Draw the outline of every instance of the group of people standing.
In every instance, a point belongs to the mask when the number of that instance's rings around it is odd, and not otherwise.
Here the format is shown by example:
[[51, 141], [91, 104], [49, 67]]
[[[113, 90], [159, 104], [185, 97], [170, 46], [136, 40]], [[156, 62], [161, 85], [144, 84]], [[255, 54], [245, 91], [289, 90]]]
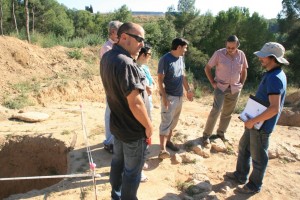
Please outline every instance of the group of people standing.
[[[193, 101], [194, 94], [187, 81], [185, 74], [185, 68], [184, 55], [190, 42], [183, 38], [176, 38], [172, 41], [171, 50], [160, 58], [157, 71], [158, 79], [157, 86], [146, 65], [151, 57], [151, 46], [145, 42], [145, 32], [142, 26], [131, 22], [123, 23], [113, 20], [109, 25], [109, 40], [101, 49], [100, 74], [106, 95], [107, 105], [105, 115], [106, 140], [104, 142], [104, 148], [113, 154], [111, 163], [110, 182], [112, 187], [111, 196], [113, 200], [136, 200], [138, 188], [141, 180], [142, 170], [145, 165], [145, 157], [153, 132], [153, 125], [151, 119], [152, 100], [151, 95], [156, 86], [159, 90], [161, 101], [161, 123], [159, 127], [160, 151], [158, 157], [162, 159], [169, 158], [170, 154], [167, 150], [179, 151], [178, 147], [171, 141], [173, 131], [177, 124], [181, 112], [184, 93], [189, 101]], [[239, 153], [235, 172], [226, 172], [227, 177], [245, 185], [236, 189], [240, 192], [245, 193], [256, 193], [261, 190], [262, 182], [268, 161], [268, 149], [269, 137], [273, 130], [280, 115], [285, 97], [286, 85], [286, 77], [280, 66], [289, 63], [283, 58], [285, 50], [280, 43], [270, 42], [265, 44], [261, 50], [255, 53], [258, 57], [266, 71], [256, 93], [256, 97], [270, 105], [265, 112], [245, 122], [245, 131], [239, 143]], [[227, 38], [225, 45], [226, 47], [215, 52], [205, 67], [205, 72], [214, 90], [214, 102], [203, 133], [202, 142], [205, 147], [209, 144], [215, 124], [220, 114], [220, 121], [216, 136], [226, 141], [225, 133], [247, 76], [248, 63], [245, 54], [239, 48], [240, 42], [236, 36], [232, 35]], [[261, 121], [265, 122], [260, 130], [255, 130], [254, 125]], [[248, 180], [251, 157], [253, 168], [252, 172]], [[211, 71], [215, 67], [215, 76]]]

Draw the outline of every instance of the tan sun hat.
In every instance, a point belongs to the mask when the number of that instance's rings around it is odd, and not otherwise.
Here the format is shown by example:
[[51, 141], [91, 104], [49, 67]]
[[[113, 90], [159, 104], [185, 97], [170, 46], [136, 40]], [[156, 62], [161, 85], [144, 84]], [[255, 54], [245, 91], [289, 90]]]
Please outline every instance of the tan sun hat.
[[275, 42], [269, 42], [265, 44], [260, 51], [257, 51], [253, 53], [259, 57], [263, 57], [274, 56], [278, 62], [283, 64], [285, 65], [289, 65], [289, 62], [283, 57], [285, 52], [285, 48], [280, 44]]

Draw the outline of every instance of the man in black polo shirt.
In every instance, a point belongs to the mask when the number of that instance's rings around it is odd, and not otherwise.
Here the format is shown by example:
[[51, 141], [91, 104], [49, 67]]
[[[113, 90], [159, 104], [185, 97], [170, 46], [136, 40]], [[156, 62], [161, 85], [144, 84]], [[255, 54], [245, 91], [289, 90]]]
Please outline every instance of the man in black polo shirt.
[[147, 144], [146, 139], [151, 137], [153, 131], [153, 127], [149, 115], [149, 107], [148, 96], [145, 87], [145, 76], [140, 72], [134, 59], [137, 57], [140, 50], [144, 44], [144, 30], [140, 25], [132, 23], [125, 23], [118, 29], [118, 43], [113, 46], [112, 50], [103, 55], [100, 65], [100, 74], [106, 94], [108, 104], [111, 110], [110, 123], [110, 128], [112, 133], [115, 137], [114, 144], [114, 153], [112, 158], [110, 176], [110, 181], [112, 188], [111, 195], [112, 199], [133, 200], [137, 200], [137, 192], [140, 181], [141, 171], [145, 161], [145, 155]]

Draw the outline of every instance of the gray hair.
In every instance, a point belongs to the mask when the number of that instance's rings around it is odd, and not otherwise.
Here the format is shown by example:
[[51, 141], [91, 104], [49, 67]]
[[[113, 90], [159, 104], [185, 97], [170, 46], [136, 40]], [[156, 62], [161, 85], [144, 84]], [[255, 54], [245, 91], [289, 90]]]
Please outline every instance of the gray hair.
[[115, 21], [110, 21], [108, 25], [108, 31], [110, 34], [112, 30], [114, 30], [118, 31], [119, 28], [123, 23], [117, 20]]

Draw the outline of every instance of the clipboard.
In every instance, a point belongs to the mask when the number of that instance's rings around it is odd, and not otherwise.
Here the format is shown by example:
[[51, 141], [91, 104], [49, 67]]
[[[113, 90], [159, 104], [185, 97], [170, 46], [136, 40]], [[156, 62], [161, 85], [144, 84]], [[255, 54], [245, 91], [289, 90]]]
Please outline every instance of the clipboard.
[[[246, 105], [244, 109], [240, 115], [239, 118], [244, 122], [259, 115], [265, 111], [269, 106], [269, 105], [264, 102], [263, 102], [255, 97], [256, 96], [250, 95]], [[265, 122], [263, 121], [260, 122], [255, 124], [254, 127], [255, 129], [259, 130], [263, 124]]]

